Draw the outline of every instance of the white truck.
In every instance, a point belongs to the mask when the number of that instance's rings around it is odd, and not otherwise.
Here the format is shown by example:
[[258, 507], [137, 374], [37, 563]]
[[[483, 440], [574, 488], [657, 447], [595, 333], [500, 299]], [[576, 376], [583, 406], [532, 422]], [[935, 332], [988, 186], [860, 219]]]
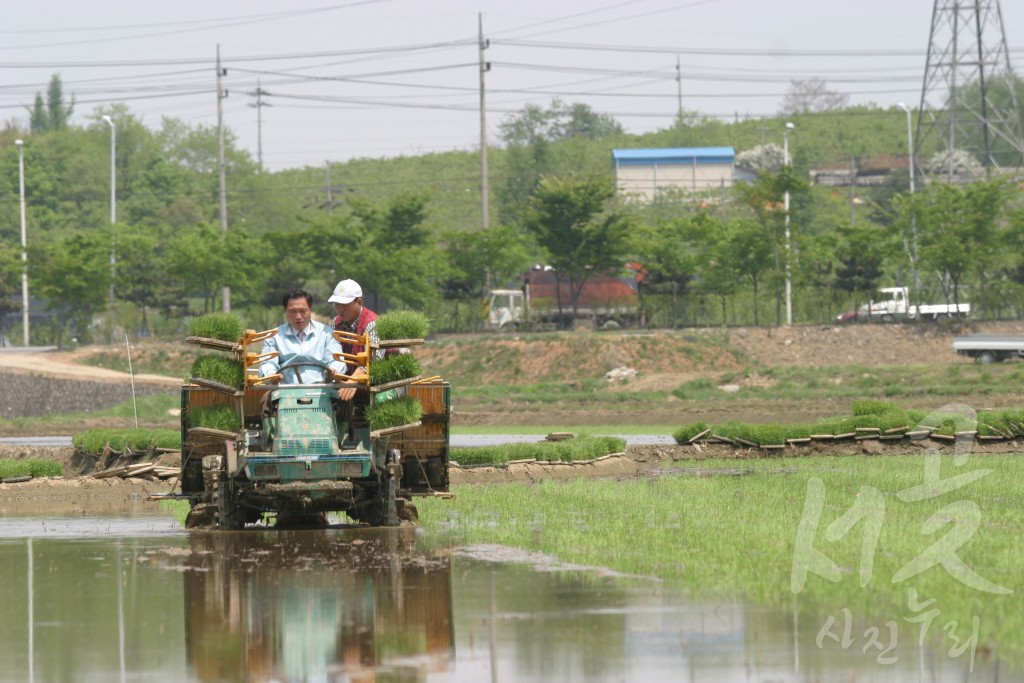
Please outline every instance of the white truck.
[[974, 358], [977, 363], [984, 364], [989, 364], [1013, 358], [1024, 358], [1024, 336], [1014, 335], [996, 335], [974, 334], [954, 337], [952, 345], [955, 353]]
[[837, 316], [838, 322], [870, 321], [893, 322], [900, 320], [915, 320], [919, 319], [934, 320], [941, 318], [966, 317], [970, 312], [970, 303], [909, 305], [909, 291], [907, 287], [888, 287], [879, 290], [880, 299], [862, 305], [857, 311], [850, 311]]

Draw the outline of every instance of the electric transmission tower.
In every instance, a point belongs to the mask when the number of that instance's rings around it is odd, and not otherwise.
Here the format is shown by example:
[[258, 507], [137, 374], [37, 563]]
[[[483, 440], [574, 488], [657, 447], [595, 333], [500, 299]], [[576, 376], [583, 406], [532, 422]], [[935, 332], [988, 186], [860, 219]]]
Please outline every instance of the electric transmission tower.
[[[918, 119], [915, 151], [927, 155], [919, 167], [923, 173], [944, 178], [949, 182], [970, 180], [993, 171], [1019, 171], [1024, 165], [1024, 138], [1015, 76], [1011, 68], [999, 0], [935, 0], [932, 18], [929, 44]], [[936, 152], [941, 152], [941, 163], [928, 163]]]

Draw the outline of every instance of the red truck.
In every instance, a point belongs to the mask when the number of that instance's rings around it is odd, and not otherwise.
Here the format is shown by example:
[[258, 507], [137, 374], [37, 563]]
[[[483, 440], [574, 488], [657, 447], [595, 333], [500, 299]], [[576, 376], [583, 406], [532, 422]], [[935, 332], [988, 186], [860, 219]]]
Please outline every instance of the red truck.
[[544, 266], [536, 266], [523, 276], [522, 289], [496, 289], [490, 291], [486, 312], [487, 328], [500, 331], [509, 331], [521, 328], [571, 327], [574, 323], [582, 321], [596, 327], [605, 329], [629, 325], [637, 320], [639, 309], [638, 285], [643, 279], [643, 269], [630, 263], [630, 276], [596, 275], [587, 278], [583, 283], [574, 309], [570, 284], [567, 278], [560, 278], [554, 269]]

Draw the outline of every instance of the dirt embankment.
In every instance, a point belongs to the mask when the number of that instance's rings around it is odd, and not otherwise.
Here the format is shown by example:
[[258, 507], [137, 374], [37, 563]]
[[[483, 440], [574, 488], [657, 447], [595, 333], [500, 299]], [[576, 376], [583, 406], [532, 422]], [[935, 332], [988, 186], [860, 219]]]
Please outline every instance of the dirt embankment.
[[[878, 366], [934, 362], [938, 359], [968, 363], [951, 352], [952, 337], [962, 333], [1024, 334], [1024, 322], [983, 323], [964, 328], [936, 325], [867, 325], [689, 330], [674, 332], [545, 335], [534, 338], [497, 337], [445, 338], [416, 351], [427, 372], [482, 377], [488, 382], [526, 383], [565, 380], [566, 376], [596, 378], [611, 370], [626, 367], [635, 369], [639, 375], [626, 386], [636, 391], [673, 389], [696, 377], [717, 377], [755, 362], [763, 367], [839, 365]], [[721, 445], [694, 446], [635, 446], [621, 454], [591, 463], [569, 465], [519, 462], [502, 468], [452, 468], [452, 484], [517, 481], [584, 476], [642, 476], [662, 461], [713, 457], [766, 457], [760, 451]], [[95, 407], [105, 387], [130, 389], [130, 375], [75, 363], [88, 349], [73, 354], [0, 352], [0, 377], [8, 379], [6, 400], [25, 403], [32, 393], [57, 397], [81, 396], [79, 401]], [[0, 484], [0, 514], [12, 500], [71, 500], [75, 501], [144, 496], [167, 489], [167, 482], [154, 482], [71, 478], [36, 481], [24, 484]], [[83, 472], [72, 449], [32, 449], [0, 445], [0, 458], [42, 457], [63, 462], [68, 472]], [[787, 451], [785, 455], [822, 454], [836, 455], [879, 454], [892, 451], [877, 442], [819, 445]], [[594, 419], [610, 425], [621, 419], [637, 424], [663, 421], [663, 414], [647, 408], [636, 414], [594, 412]], [[136, 384], [161, 392], [175, 392], [179, 378], [135, 375]], [[509, 414], [479, 412], [470, 416], [456, 414], [456, 419], [481, 424], [509, 424]], [[525, 419], [556, 425], [564, 414], [546, 407], [538, 412], [523, 415]], [[973, 452], [1018, 452], [1024, 445], [1012, 442], [976, 447]], [[687, 419], [708, 419], [692, 410]], [[565, 414], [565, 420], [579, 419], [579, 413]], [[664, 414], [680, 417], [669, 409]]]

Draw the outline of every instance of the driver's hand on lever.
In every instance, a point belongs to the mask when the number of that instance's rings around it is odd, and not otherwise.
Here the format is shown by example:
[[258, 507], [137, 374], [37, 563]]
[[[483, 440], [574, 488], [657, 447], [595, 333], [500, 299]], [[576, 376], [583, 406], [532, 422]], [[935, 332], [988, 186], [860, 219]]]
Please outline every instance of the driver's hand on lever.
[[[338, 395], [339, 399], [344, 401], [351, 400], [354, 396], [357, 389], [356, 387], [343, 387], [339, 389]], [[358, 381], [362, 378], [366, 377], [366, 371], [364, 367], [357, 367], [350, 377], [354, 381]]]

